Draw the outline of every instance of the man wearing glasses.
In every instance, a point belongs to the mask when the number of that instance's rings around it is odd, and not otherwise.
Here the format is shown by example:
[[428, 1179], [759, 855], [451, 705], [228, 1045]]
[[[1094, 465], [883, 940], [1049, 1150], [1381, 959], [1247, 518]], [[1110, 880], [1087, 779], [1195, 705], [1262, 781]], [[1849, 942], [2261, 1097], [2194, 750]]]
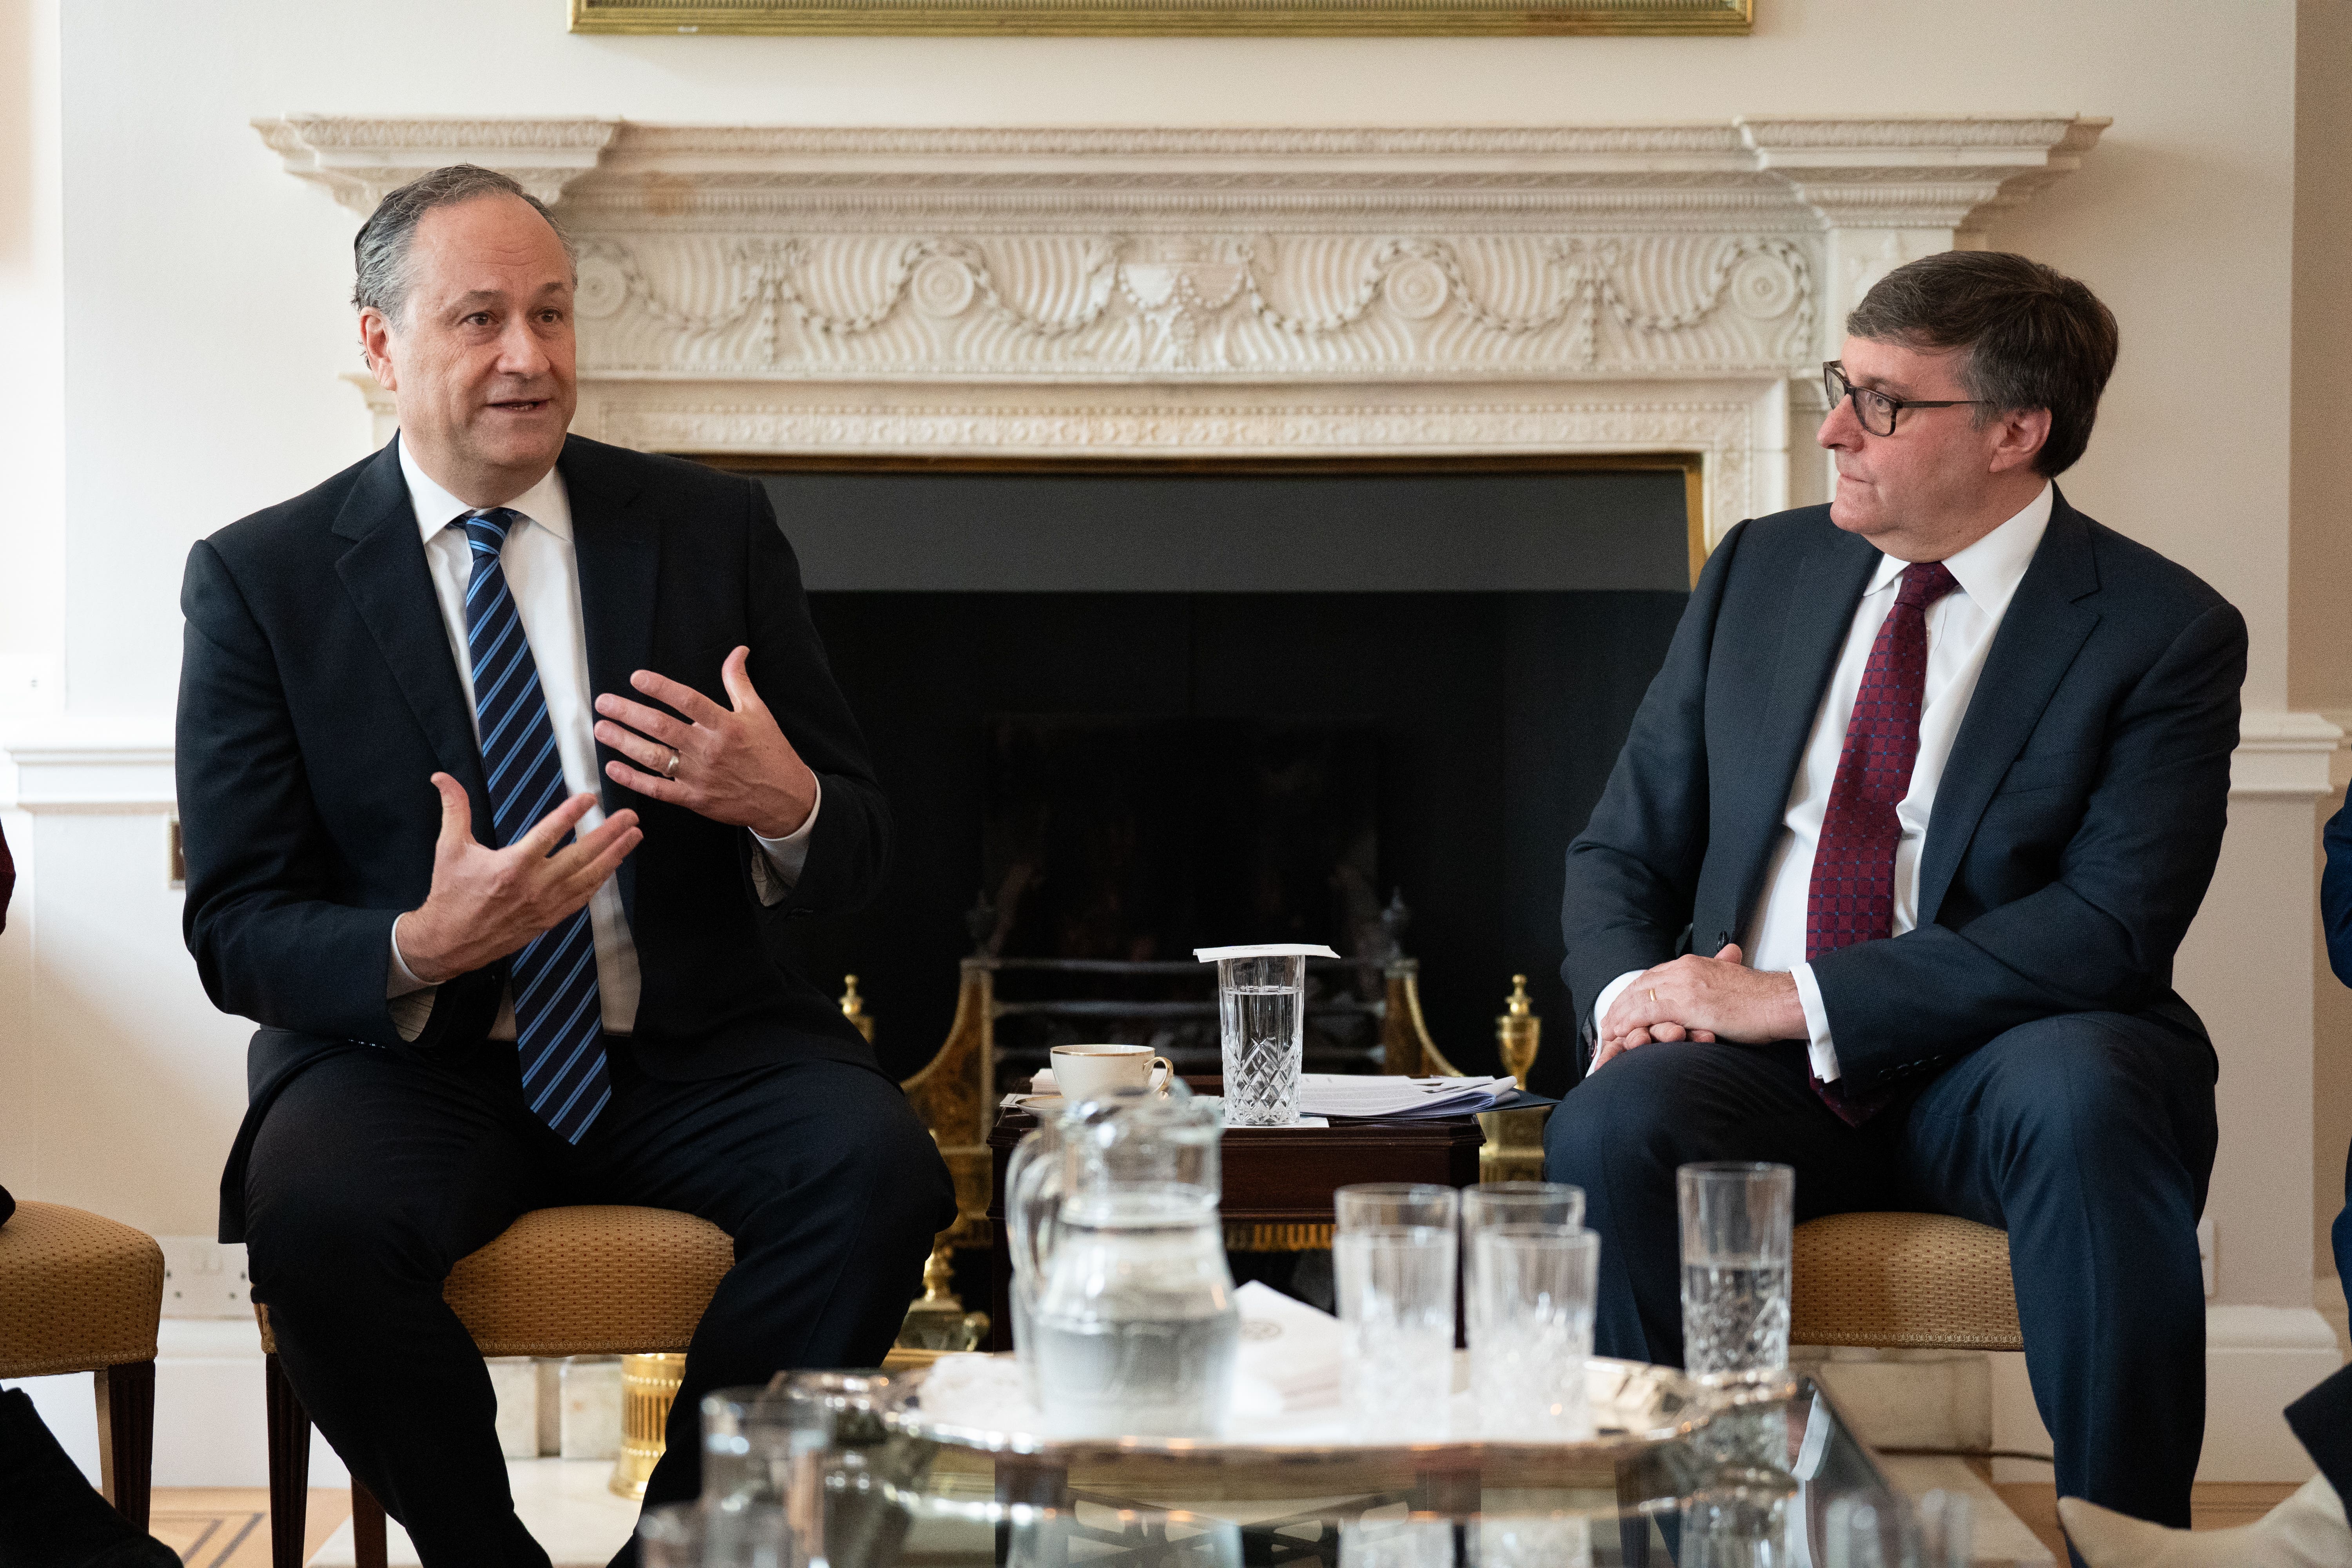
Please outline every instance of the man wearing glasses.
[[1795, 1166], [1797, 1217], [1897, 1208], [1954, 1214], [2007, 1229], [2033, 1390], [2055, 1442], [2058, 1492], [2182, 1526], [2202, 1439], [2204, 1303], [2195, 1230], [2215, 1152], [2215, 1052], [2198, 1017], [2172, 989], [2172, 959], [2210, 880], [2222, 835], [2247, 638], [2240, 613], [2191, 574], [2074, 510], [2053, 481], [2083, 453], [2117, 347], [2115, 319], [2083, 284], [2015, 255], [1951, 251], [1890, 272], [1851, 315], [1818, 440], [1835, 456], [1833, 501], [1740, 524], [1715, 550], [1591, 822], [1567, 856], [1564, 970], [1591, 1043], [1591, 1071], [1549, 1122], [1547, 1173], [1585, 1187], [1603, 1247], [1597, 1336], [1601, 1353], [1681, 1362], [1675, 1169], [1686, 1162], [1753, 1159]]

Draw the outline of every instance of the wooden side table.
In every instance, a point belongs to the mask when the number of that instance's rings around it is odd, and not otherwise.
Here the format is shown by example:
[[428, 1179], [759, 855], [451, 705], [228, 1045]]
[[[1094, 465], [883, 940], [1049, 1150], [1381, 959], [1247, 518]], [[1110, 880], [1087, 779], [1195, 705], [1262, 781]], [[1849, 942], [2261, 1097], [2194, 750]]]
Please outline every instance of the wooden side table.
[[[1475, 1116], [1343, 1123], [1325, 1128], [1230, 1128], [1222, 1135], [1222, 1214], [1229, 1251], [1305, 1250], [1329, 1247], [1335, 1217], [1333, 1193], [1340, 1185], [1376, 1181], [1430, 1183], [1462, 1187], [1478, 1183], [1483, 1132]], [[1034, 1114], [1015, 1106], [1002, 1108], [986, 1141], [991, 1153], [991, 1351], [1013, 1350], [1010, 1254], [1004, 1224], [1005, 1170], [1013, 1147], [1039, 1122]], [[1219, 1079], [1189, 1079], [1201, 1092], [1217, 1093]]]

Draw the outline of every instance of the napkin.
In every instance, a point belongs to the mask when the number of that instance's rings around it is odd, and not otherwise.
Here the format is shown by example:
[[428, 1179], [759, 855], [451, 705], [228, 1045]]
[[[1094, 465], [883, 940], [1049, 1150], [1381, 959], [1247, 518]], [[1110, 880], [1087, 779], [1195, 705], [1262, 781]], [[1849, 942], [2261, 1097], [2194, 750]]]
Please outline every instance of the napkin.
[[1342, 1331], [1338, 1319], [1253, 1280], [1236, 1289], [1234, 1299], [1243, 1321], [1236, 1365], [1236, 1413], [1256, 1413], [1270, 1404], [1275, 1410], [1292, 1412], [1337, 1405], [1341, 1393]]

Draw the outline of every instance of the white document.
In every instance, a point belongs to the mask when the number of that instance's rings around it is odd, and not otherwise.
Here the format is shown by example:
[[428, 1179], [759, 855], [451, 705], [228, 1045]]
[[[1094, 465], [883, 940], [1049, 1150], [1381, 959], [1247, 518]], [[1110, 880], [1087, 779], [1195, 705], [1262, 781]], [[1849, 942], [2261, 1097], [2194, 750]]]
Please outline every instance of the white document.
[[1408, 1078], [1400, 1076], [1303, 1074], [1300, 1080], [1300, 1109], [1303, 1114], [1355, 1119], [1406, 1119], [1458, 1115], [1486, 1110], [1517, 1089], [1511, 1077]]

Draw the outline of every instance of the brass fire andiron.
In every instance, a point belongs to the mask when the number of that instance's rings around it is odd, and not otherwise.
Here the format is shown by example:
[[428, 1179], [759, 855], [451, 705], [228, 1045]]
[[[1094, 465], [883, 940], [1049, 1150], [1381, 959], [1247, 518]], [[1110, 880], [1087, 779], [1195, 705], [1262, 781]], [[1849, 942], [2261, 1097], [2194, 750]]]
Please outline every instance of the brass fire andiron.
[[896, 1343], [899, 1350], [940, 1352], [973, 1352], [985, 1342], [990, 1321], [987, 1312], [966, 1312], [960, 1299], [950, 1291], [951, 1257], [947, 1232], [942, 1232], [928, 1260], [923, 1276], [925, 1293], [909, 1307]]
[[[1479, 1157], [1483, 1182], [1542, 1180], [1543, 1132], [1550, 1107], [1482, 1112], [1479, 1119], [1487, 1142]], [[1499, 1061], [1524, 1091], [1539, 1048], [1541, 1019], [1533, 1013], [1524, 974], [1515, 974], [1505, 1013], [1496, 1020]]]

